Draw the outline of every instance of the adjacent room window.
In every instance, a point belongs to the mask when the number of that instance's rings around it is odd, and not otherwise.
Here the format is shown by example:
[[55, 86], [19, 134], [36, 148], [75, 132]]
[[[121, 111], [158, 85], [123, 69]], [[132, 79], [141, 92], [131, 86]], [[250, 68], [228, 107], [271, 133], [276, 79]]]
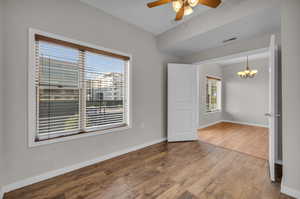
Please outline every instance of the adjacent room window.
[[206, 111], [209, 112], [213, 112], [220, 111], [221, 109], [221, 79], [219, 78], [207, 76], [206, 79]]
[[88, 133], [93, 131], [106, 130], [115, 128], [124, 127], [129, 125], [129, 111], [128, 97], [129, 81], [128, 77], [129, 57], [81, 45], [36, 34], [35, 39], [35, 111], [35, 141], [39, 141], [71, 135], [84, 133]]

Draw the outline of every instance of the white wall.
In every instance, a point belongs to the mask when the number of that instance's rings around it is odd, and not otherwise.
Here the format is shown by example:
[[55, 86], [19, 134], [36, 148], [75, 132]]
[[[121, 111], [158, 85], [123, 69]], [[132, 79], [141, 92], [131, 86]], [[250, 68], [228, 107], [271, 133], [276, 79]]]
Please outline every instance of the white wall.
[[[155, 39], [153, 35], [121, 21], [98, 10], [74, 0], [28, 0], [24, 1], [14, 0], [7, 0], [5, 8], [5, 61], [5, 76], [4, 80], [7, 86], [4, 90], [5, 96], [4, 121], [7, 134], [5, 138], [7, 154], [8, 173], [6, 184], [11, 183], [49, 171], [96, 158], [100, 156], [140, 144], [157, 140], [165, 137], [165, 126], [166, 72], [165, 65], [169, 58], [158, 52]], [[75, 39], [128, 53], [133, 55], [132, 73], [133, 77], [133, 128], [123, 132], [118, 132], [38, 147], [28, 149], [27, 138], [27, 73], [28, 51], [28, 31], [30, 27], [58, 34]]]
[[245, 69], [245, 62], [228, 65], [222, 67], [223, 81], [223, 120], [227, 120], [231, 121], [242, 122], [266, 126], [268, 125], [268, 118], [264, 114], [268, 112], [269, 96], [268, 97], [269, 87], [269, 75], [268, 70], [269, 66], [269, 62], [267, 58], [262, 59], [254, 60], [249, 61], [249, 66], [253, 69], [258, 69], [258, 74], [252, 79], [241, 79], [236, 73]]
[[3, 71], [4, 66], [3, 55], [3, 41], [4, 25], [4, 21], [3, 6], [4, 8], [3, 0], [0, 0], [0, 198], [1, 196], [1, 188], [4, 182], [4, 161], [5, 163], [4, 154], [4, 136], [3, 117], [3, 104], [4, 98], [3, 91], [4, 85], [3, 87], [4, 81], [3, 82], [4, 74], [3, 76], [4, 69]]
[[[199, 85], [200, 92], [199, 127], [201, 128], [219, 121], [224, 120], [248, 123], [264, 126], [268, 126], [268, 121], [264, 114], [268, 112], [268, 86], [269, 82], [268, 69], [268, 60], [266, 57], [265, 59], [253, 60], [249, 62], [250, 67], [255, 67], [259, 72], [254, 79], [244, 80], [236, 75], [237, 72], [245, 69], [245, 62], [223, 66], [216, 64], [206, 64], [199, 66]], [[214, 113], [206, 113], [206, 75], [216, 76], [222, 78], [222, 111]], [[250, 106], [245, 106], [246, 103]]]
[[200, 88], [199, 94], [200, 98], [199, 115], [199, 128], [201, 128], [213, 123], [217, 122], [221, 120], [222, 120], [222, 112], [207, 113], [206, 110], [206, 76], [214, 76], [222, 78], [222, 70], [220, 66], [216, 64], [206, 64], [199, 66], [199, 90]]
[[300, 88], [299, 90], [300, 81], [299, 77], [300, 71], [300, 41], [299, 37], [300, 33], [300, 28], [299, 24], [300, 16], [300, 0], [286, 0], [282, 2], [282, 6], [281, 15], [282, 19], [281, 23], [282, 27], [282, 62], [283, 102], [283, 177], [283, 191], [294, 196], [295, 197], [300, 198], [300, 154], [299, 156], [300, 149], [300, 130], [299, 125], [300, 119], [299, 115], [300, 111]]

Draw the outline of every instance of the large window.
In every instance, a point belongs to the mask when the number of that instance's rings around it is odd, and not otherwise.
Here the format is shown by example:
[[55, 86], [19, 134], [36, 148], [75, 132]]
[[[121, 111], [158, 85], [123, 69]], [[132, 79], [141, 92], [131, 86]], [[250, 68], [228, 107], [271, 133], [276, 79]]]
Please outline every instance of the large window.
[[209, 112], [213, 112], [220, 111], [221, 109], [221, 79], [219, 78], [207, 76], [206, 79], [207, 83], [206, 84], [206, 111]]
[[125, 127], [129, 125], [129, 105], [128, 101], [129, 81], [128, 75], [129, 65], [129, 57], [98, 49], [46, 36], [35, 34], [34, 39], [35, 44], [34, 49], [34, 53], [35, 61], [33, 62], [35, 75], [34, 76], [34, 85], [35, 103], [35, 126], [35, 134], [34, 138], [35, 142], [73, 135], [117, 128]]

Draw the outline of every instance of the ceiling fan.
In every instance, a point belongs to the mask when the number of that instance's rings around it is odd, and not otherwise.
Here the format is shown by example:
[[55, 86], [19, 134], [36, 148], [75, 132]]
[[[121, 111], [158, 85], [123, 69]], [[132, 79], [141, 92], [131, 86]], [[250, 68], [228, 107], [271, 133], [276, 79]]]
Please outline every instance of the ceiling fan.
[[151, 8], [165, 4], [170, 3], [172, 3], [172, 6], [175, 12], [177, 13], [176, 16], [175, 20], [178, 21], [182, 19], [183, 17], [183, 16], [191, 14], [193, 11], [192, 7], [194, 7], [200, 4], [213, 8], [215, 8], [219, 6], [221, 2], [221, 0], [156, 0], [158, 1], [151, 2], [146, 5], [150, 8]]

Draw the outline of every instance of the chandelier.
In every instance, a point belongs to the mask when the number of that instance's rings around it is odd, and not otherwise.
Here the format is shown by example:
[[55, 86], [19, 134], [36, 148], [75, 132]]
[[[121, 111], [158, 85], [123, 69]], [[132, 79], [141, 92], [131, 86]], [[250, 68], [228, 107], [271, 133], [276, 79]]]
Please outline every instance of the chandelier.
[[192, 7], [194, 7], [198, 4], [198, 0], [176, 0], [172, 1], [172, 6], [174, 10], [176, 13], [180, 10], [183, 5], [184, 5], [184, 16], [189, 15], [193, 13], [193, 11]]
[[247, 57], [247, 61], [246, 70], [238, 72], [237, 75], [244, 79], [248, 78], [252, 78], [257, 74], [258, 70], [251, 70], [248, 64], [248, 55]]

